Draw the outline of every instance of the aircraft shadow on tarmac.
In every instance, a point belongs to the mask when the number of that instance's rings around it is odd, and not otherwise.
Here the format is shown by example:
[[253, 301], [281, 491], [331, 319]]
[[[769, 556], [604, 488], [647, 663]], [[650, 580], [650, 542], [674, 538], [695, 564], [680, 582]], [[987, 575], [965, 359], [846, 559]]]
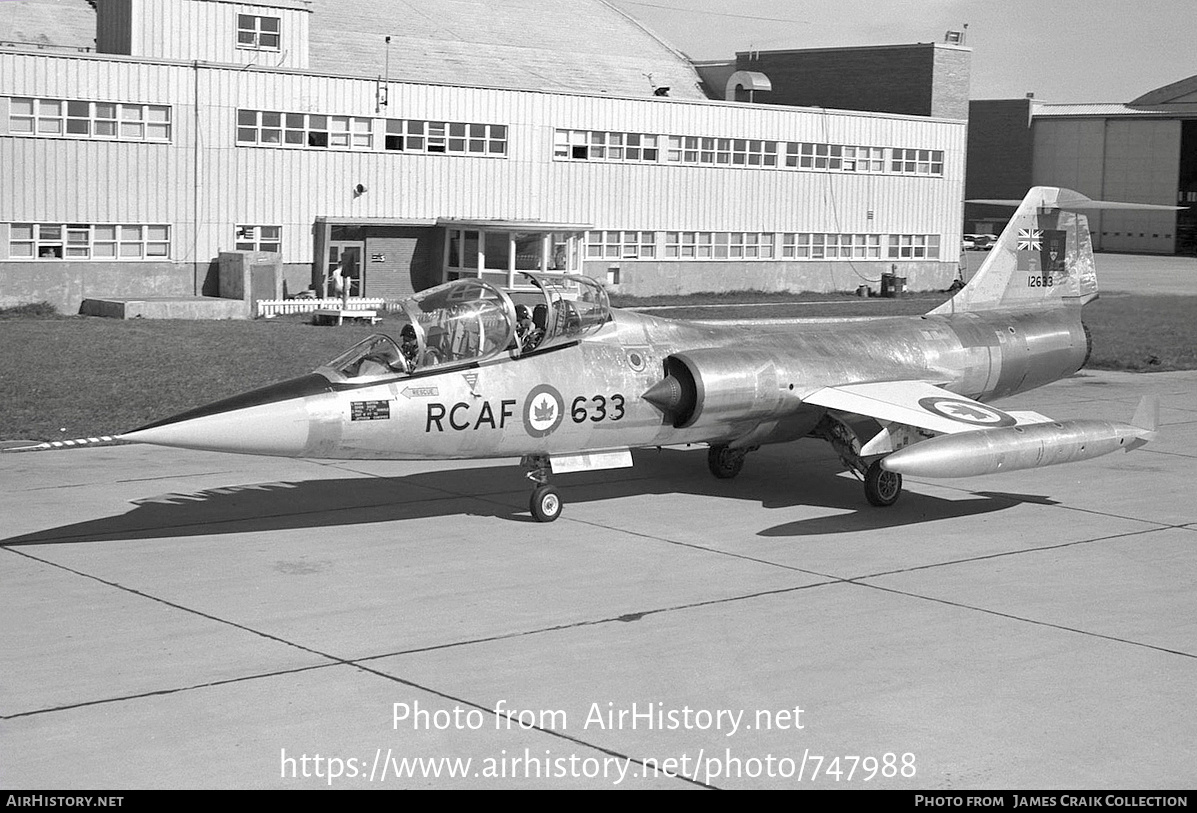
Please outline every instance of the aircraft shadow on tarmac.
[[[396, 477], [365, 476], [234, 485], [189, 493], [172, 493], [135, 500], [133, 509], [125, 514], [80, 522], [0, 540], [6, 546], [218, 535], [309, 528], [343, 527], [359, 524], [466, 515], [491, 516], [518, 522], [534, 522], [526, 509], [530, 487], [519, 468], [486, 466], [443, 470]], [[768, 510], [811, 506], [824, 515], [796, 520], [757, 531], [762, 537], [794, 537], [866, 531], [976, 515], [1007, 509], [1022, 503], [1055, 504], [1047, 497], [982, 491], [947, 499], [907, 489], [897, 504], [884, 510], [869, 506], [857, 479], [836, 475], [843, 469], [833, 458], [819, 456], [797, 458], [760, 454], [750, 456], [742, 474], [734, 480], [717, 480], [708, 473], [703, 453], [665, 449], [636, 452], [636, 468], [554, 477], [566, 503], [566, 518], [571, 504], [659, 494], [684, 494], [714, 498], [756, 501]], [[825, 516], [825, 509], [845, 512]]]

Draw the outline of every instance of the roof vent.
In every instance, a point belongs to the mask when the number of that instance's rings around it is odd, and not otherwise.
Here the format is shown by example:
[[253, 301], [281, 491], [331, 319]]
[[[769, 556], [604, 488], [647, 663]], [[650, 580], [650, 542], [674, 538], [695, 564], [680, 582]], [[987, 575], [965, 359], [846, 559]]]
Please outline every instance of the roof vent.
[[752, 102], [756, 91], [772, 91], [771, 81], [764, 73], [749, 71], [737, 71], [730, 76], [727, 81], [725, 95], [726, 101], [741, 101]]

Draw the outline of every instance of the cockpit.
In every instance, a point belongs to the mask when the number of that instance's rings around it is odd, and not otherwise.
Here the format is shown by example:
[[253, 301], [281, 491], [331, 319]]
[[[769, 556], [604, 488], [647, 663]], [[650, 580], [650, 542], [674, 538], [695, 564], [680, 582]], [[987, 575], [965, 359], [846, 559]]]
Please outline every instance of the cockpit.
[[402, 315], [405, 319], [398, 341], [380, 333], [364, 340], [317, 370], [335, 381], [354, 381], [409, 376], [481, 363], [505, 353], [518, 357], [577, 342], [601, 330], [610, 319], [609, 299], [601, 284], [587, 276], [523, 272], [535, 289], [511, 294], [479, 278], [464, 278], [421, 292], [401, 303]]

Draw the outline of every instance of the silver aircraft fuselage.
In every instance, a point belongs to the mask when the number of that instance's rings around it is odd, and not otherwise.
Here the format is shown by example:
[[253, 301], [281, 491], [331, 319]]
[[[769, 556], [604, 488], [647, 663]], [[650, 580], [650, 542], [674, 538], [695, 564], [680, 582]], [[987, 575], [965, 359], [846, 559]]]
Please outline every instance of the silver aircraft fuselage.
[[[791, 440], [810, 433], [827, 410], [801, 400], [819, 388], [853, 383], [922, 380], [967, 397], [984, 400], [1008, 396], [1065, 377], [1081, 367], [1088, 352], [1078, 304], [1063, 307], [815, 323], [722, 326], [670, 320], [612, 308], [610, 320], [590, 336], [576, 342], [525, 355], [510, 351], [476, 364], [382, 377], [365, 383], [340, 381], [323, 370], [161, 421], [121, 436], [127, 440], [218, 451], [331, 459], [460, 459], [568, 454], [696, 442], [753, 445]], [[661, 409], [661, 398], [646, 397], [673, 365], [686, 382], [684, 415]]]

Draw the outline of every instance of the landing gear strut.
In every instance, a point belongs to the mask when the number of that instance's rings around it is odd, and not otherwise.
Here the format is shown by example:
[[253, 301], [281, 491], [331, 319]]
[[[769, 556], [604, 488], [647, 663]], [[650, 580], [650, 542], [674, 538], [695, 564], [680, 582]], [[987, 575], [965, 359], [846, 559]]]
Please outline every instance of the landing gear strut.
[[535, 484], [529, 503], [529, 508], [532, 515], [539, 522], [552, 522], [560, 516], [563, 508], [563, 502], [557, 489], [548, 482], [548, 477], [551, 471], [549, 459], [546, 455], [527, 455], [522, 458], [521, 463], [527, 469], [526, 477]]
[[902, 488], [902, 478], [900, 474], [883, 469], [880, 464], [880, 457], [869, 462], [859, 455], [861, 444], [857, 432], [849, 424], [827, 415], [815, 433], [829, 441], [846, 467], [863, 480], [866, 499], [874, 507], [888, 507], [894, 504], [900, 496]]
[[743, 466], [748, 449], [734, 449], [724, 445], [714, 445], [709, 448], [708, 455], [708, 466], [712, 474], [718, 479], [732, 479], [739, 474]]

